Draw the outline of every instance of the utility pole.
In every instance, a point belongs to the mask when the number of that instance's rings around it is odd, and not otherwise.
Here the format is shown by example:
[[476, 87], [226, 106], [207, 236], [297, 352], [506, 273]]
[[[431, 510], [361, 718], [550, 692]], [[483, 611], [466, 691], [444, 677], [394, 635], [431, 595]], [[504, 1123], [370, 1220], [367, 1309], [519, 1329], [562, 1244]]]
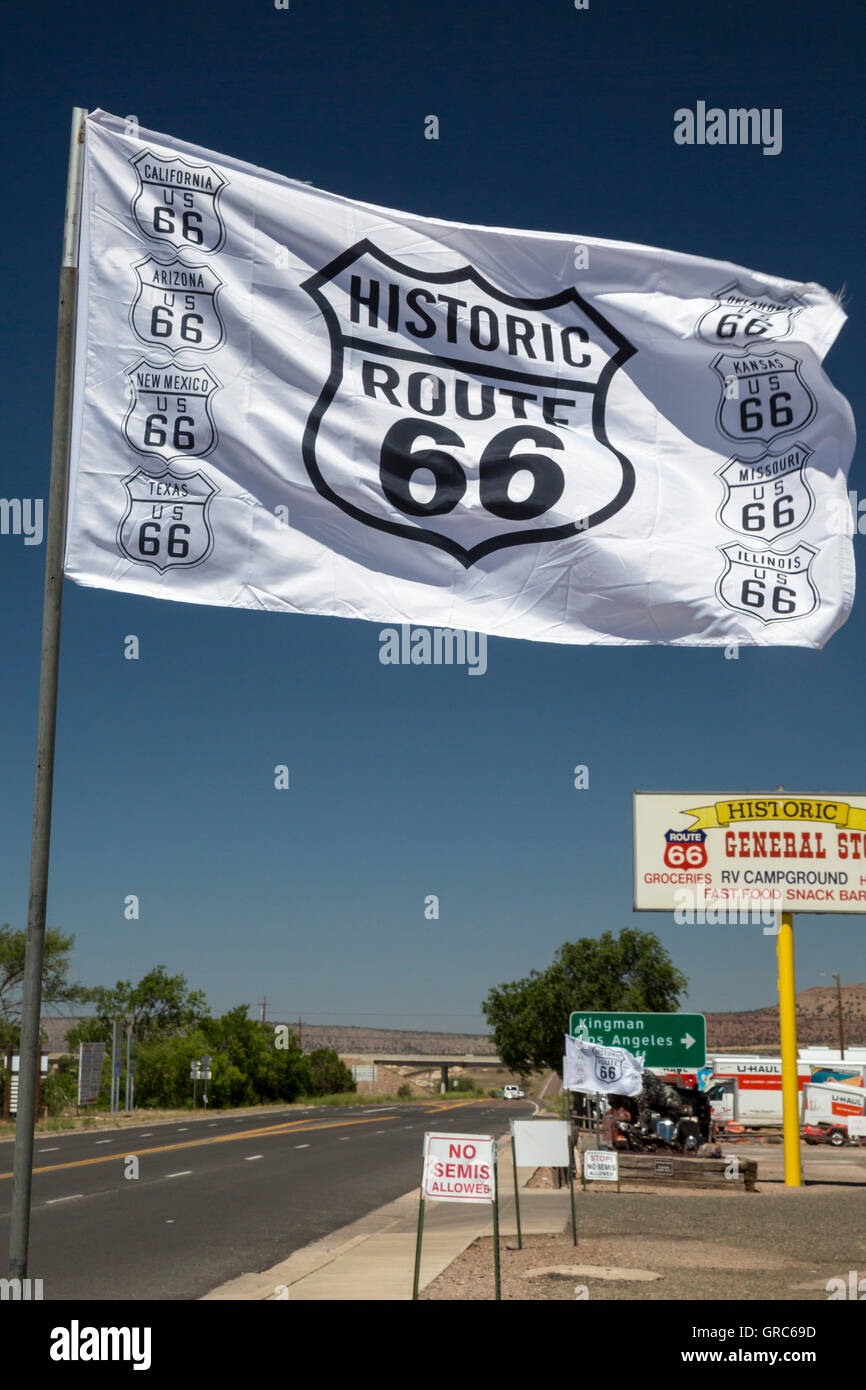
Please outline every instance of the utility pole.
[[842, 1002], [841, 992], [840, 973], [836, 971], [835, 976], [837, 987], [838, 1022], [839, 1030], [840, 1058], [844, 1062], [845, 1053], [844, 1032]]
[[302, 1021], [299, 1015], [298, 1026], [298, 1034], [299, 1050], [303, 1051], [302, 1034]]
[[263, 1000], [261, 1002], [261, 1023], [264, 1025], [266, 1021], [266, 1011], [267, 1001], [266, 996], [263, 996]]

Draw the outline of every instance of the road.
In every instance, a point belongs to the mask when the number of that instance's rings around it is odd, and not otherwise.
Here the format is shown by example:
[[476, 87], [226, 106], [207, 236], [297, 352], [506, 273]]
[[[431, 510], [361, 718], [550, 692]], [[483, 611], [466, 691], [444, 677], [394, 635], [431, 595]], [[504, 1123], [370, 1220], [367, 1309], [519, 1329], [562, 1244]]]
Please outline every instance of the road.
[[[419, 1185], [424, 1130], [504, 1134], [511, 1119], [533, 1114], [531, 1102], [453, 1102], [443, 1097], [444, 1104], [294, 1109], [254, 1116], [187, 1119], [120, 1130], [86, 1131], [37, 1138], [34, 1167], [29, 1276], [42, 1279], [44, 1300], [191, 1300], [241, 1273], [269, 1268], [297, 1249], [362, 1216]], [[7, 1249], [11, 1190], [12, 1143], [0, 1143], [0, 1243]]]

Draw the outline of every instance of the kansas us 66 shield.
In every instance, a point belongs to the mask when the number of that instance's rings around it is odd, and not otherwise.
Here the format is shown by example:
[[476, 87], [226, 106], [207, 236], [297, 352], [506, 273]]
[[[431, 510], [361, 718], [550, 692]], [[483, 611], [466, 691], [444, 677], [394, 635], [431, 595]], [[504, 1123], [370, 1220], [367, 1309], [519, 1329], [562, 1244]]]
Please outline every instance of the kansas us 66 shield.
[[866, 796], [845, 794], [778, 792], [734, 792], [636, 793], [634, 797], [634, 907], [639, 910], [674, 912], [726, 908], [737, 911], [863, 912], [866, 908]]
[[853, 599], [854, 573], [846, 476], [855, 443], [852, 414], [821, 366], [846, 317], [835, 297], [822, 287], [703, 258], [580, 235], [473, 226], [354, 201], [98, 112], [87, 118], [66, 573], [77, 582], [183, 601], [422, 624], [553, 642], [724, 646], [790, 644], [820, 647], [845, 619]]

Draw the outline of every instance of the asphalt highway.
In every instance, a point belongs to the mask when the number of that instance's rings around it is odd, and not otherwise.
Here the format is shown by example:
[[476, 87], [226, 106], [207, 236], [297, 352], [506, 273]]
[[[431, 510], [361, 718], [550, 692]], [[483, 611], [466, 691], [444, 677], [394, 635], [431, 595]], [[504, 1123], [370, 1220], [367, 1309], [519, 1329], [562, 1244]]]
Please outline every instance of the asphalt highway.
[[[191, 1300], [241, 1273], [269, 1268], [293, 1252], [420, 1185], [423, 1133], [433, 1131], [502, 1135], [512, 1119], [533, 1114], [530, 1102], [455, 1102], [443, 1097], [443, 1103], [299, 1110], [253, 1115], [192, 1118], [120, 1130], [86, 1131], [37, 1138], [34, 1163], [29, 1276], [42, 1279], [44, 1300]], [[0, 1243], [7, 1248], [11, 1191], [12, 1143], [0, 1143]]]

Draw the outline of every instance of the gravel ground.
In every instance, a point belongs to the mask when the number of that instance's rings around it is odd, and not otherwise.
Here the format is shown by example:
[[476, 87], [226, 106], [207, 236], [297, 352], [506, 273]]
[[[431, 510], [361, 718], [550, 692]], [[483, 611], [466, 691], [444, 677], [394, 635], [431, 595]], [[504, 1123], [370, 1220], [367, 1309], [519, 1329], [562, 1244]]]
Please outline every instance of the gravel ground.
[[[861, 1192], [815, 1191], [796, 1204], [785, 1190], [752, 1194], [712, 1193], [694, 1189], [674, 1195], [636, 1191], [580, 1194], [578, 1206], [578, 1247], [573, 1246], [569, 1224], [560, 1235], [525, 1236], [523, 1251], [516, 1250], [516, 1236], [501, 1239], [502, 1299], [522, 1300], [727, 1300], [827, 1301], [827, 1280], [847, 1276], [849, 1270], [866, 1271], [866, 1196]], [[459, 1301], [493, 1300], [494, 1292], [492, 1238], [479, 1238], [421, 1293], [421, 1299]], [[556, 1269], [557, 1273], [535, 1274], [530, 1272]]]

